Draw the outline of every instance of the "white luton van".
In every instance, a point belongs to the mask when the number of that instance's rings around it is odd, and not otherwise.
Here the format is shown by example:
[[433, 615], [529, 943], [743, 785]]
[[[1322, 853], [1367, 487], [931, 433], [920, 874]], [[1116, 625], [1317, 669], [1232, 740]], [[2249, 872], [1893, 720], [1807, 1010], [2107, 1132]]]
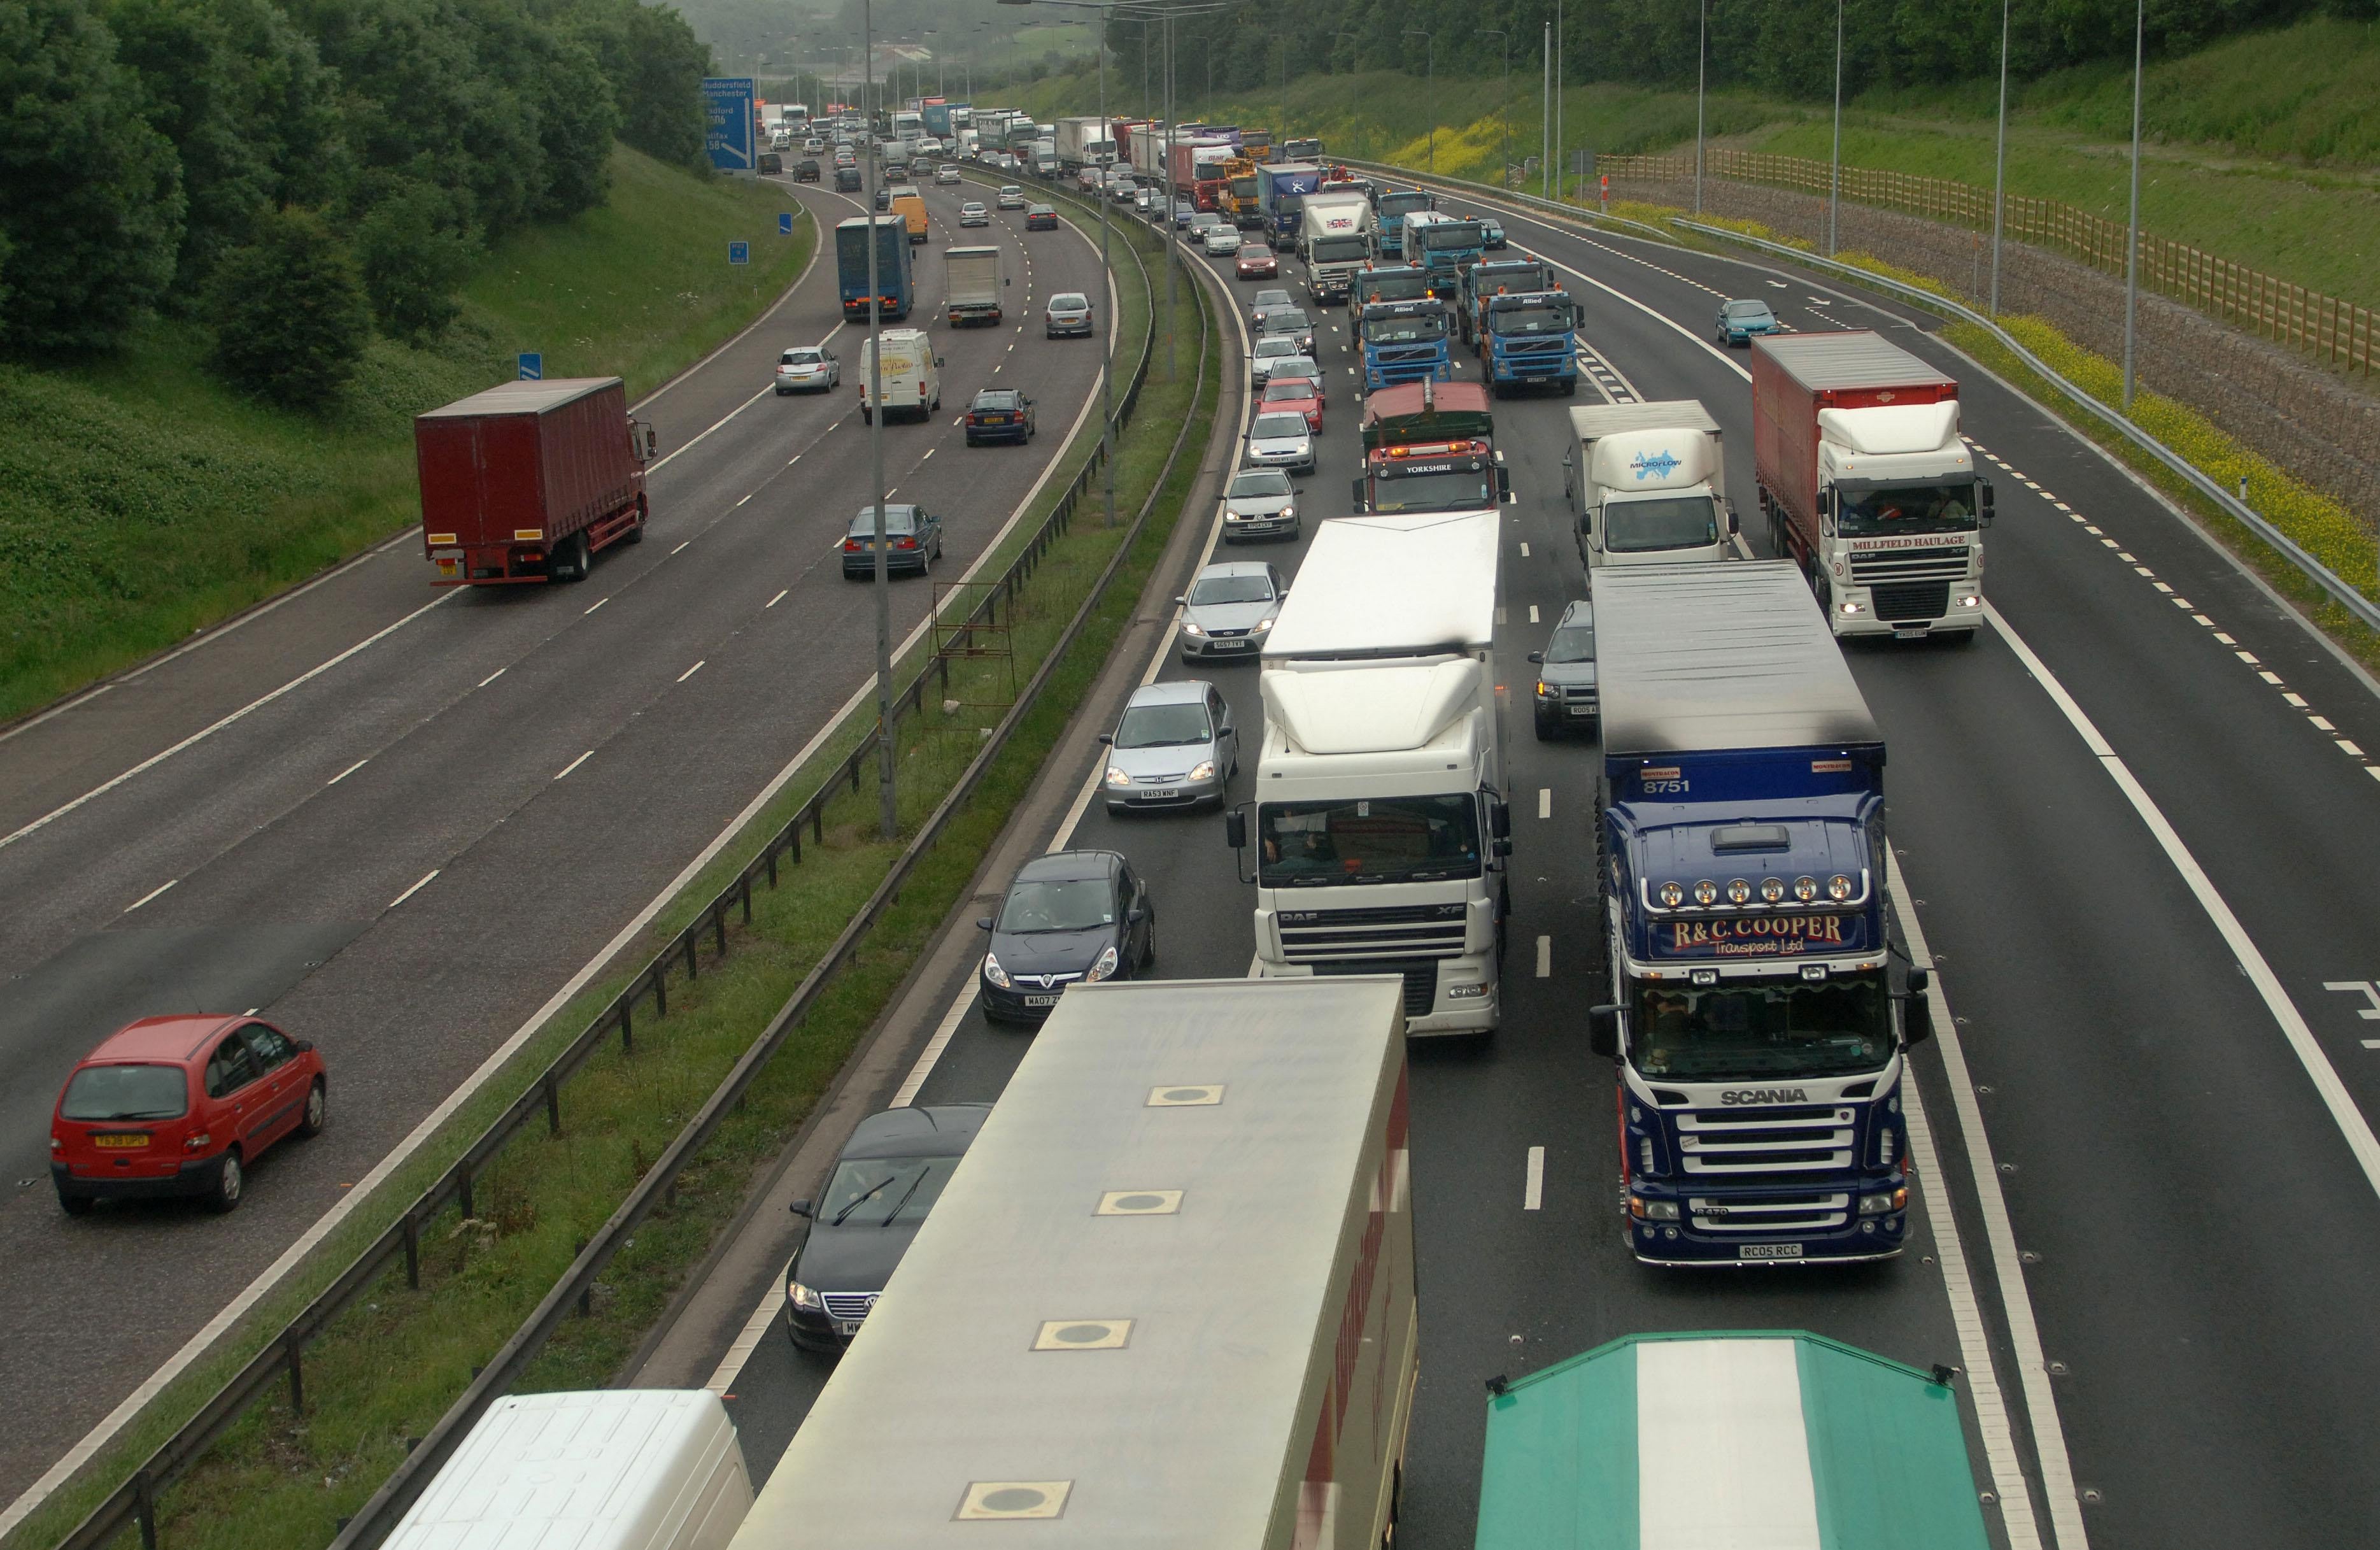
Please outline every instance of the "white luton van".
[[[920, 420], [928, 419], [941, 409], [939, 372], [942, 361], [934, 352], [929, 336], [923, 329], [888, 328], [880, 330], [883, 348], [882, 392], [888, 421], [893, 414], [906, 412]], [[876, 406], [873, 397], [872, 341], [863, 341], [859, 356], [857, 375], [864, 422], [871, 421]]]
[[1314, 981], [1138, 981], [1070, 986], [1028, 1051], [758, 1498], [733, 1550], [982, 1550], [987, 1544], [1115, 1550], [1371, 1550], [1390, 1542], [1416, 1373], [1417, 1327], [1405, 1059], [1397, 980], [1369, 976]]
[[458, 1446], [386, 1541], [383, 1550], [724, 1550], [752, 1503], [752, 1490], [734, 1425], [718, 1397], [706, 1391], [607, 1390], [511, 1396], [497, 1400]]
[[1612, 565], [1665, 564], [1730, 558], [1738, 523], [1725, 494], [1721, 429], [1698, 400], [1675, 400], [1573, 408], [1569, 411], [1574, 442], [1563, 458], [1565, 489], [1574, 519], [1577, 546], [1592, 591], [1594, 571]]

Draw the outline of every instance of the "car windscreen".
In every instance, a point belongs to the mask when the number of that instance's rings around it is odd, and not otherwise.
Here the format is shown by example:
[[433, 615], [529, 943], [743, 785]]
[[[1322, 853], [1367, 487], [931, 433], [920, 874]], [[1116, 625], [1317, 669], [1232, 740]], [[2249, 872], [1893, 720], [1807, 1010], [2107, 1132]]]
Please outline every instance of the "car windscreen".
[[1015, 393], [1003, 391], [990, 391], [978, 395], [971, 407], [978, 410], [1002, 411], [1012, 411], [1021, 407]]
[[1726, 304], [1726, 312], [1730, 318], [1748, 319], [1763, 319], [1771, 316], [1768, 306], [1764, 302], [1756, 301], [1731, 301]]
[[1251, 439], [1266, 439], [1305, 437], [1308, 433], [1308, 426], [1303, 414], [1265, 414], [1258, 417], [1251, 427]]
[[1204, 706], [1196, 702], [1129, 706], [1121, 718], [1114, 738], [1114, 747], [1124, 750], [1199, 745], [1211, 740], [1209, 722]]
[[1113, 889], [1105, 879], [1095, 878], [1056, 881], [1021, 881], [1012, 887], [997, 921], [997, 931], [1013, 934], [1083, 931], [1114, 923]]
[[1585, 663], [1596, 661], [1595, 638], [1592, 627], [1573, 625], [1557, 629], [1542, 655], [1546, 664]]
[[1340, 884], [1433, 880], [1479, 875], [1481, 862], [1476, 800], [1467, 793], [1431, 796], [1356, 798], [1259, 804], [1260, 879], [1269, 886], [1312, 886]]
[[91, 1066], [75, 1072], [59, 1105], [61, 1118], [83, 1121], [119, 1121], [164, 1119], [182, 1117], [188, 1106], [188, 1080], [186, 1071], [178, 1066], [141, 1065]]
[[898, 1221], [920, 1221], [927, 1215], [961, 1159], [954, 1157], [846, 1160], [839, 1164], [815, 1213], [815, 1220], [832, 1227], [847, 1224], [889, 1226]]
[[1634, 500], [1606, 506], [1604, 548], [1612, 553], [1638, 553], [1693, 547], [1706, 547], [1719, 542], [1719, 531], [1715, 504], [1707, 494], [1683, 497]]
[[1276, 470], [1256, 470], [1236, 474], [1228, 488], [1227, 498], [1237, 499], [1291, 495], [1293, 491], [1287, 475]]
[[1265, 337], [1257, 341], [1253, 352], [1256, 356], [1287, 358], [1298, 354], [1297, 340], [1282, 337]]
[[1284, 308], [1268, 313], [1263, 323], [1267, 334], [1294, 334], [1308, 331], [1311, 325], [1304, 312], [1294, 308]]
[[1187, 595], [1190, 605], [1253, 603], [1269, 601], [1274, 595], [1270, 579], [1261, 574], [1241, 574], [1207, 577], [1198, 580]]
[[814, 364], [822, 361], [821, 350], [814, 348], [787, 349], [781, 358], [781, 364]]
[[1887, 997], [1880, 978], [1867, 975], [1816, 982], [1722, 981], [1717, 987], [1698, 988], [1670, 984], [1645, 986], [1633, 998], [1631, 1058], [1645, 1074], [1688, 1080], [1814, 1078], [1876, 1069], [1894, 1047]]

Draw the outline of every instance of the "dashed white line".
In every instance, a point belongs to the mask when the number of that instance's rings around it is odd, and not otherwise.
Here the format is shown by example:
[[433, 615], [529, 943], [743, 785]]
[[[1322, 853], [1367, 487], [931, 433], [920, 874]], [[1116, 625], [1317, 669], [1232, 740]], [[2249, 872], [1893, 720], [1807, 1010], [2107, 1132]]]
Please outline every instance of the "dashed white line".
[[611, 598], [607, 597], [601, 599], [583, 611], [587, 615], [590, 615], [609, 602]]
[[1545, 1146], [1537, 1145], [1529, 1147], [1526, 1153], [1524, 1190], [1523, 1210], [1536, 1211], [1541, 1209], [1543, 1195]]
[[682, 684], [700, 670], [706, 664], [707, 659], [699, 660], [678, 677], [675, 681]]
[[557, 782], [565, 777], [590, 758], [592, 751], [590, 750], [583, 752], [552, 778]]
[[690, 545], [691, 540], [683, 541], [668, 553], [673, 556], [681, 552], [686, 547]]
[[141, 908], [176, 885], [179, 879], [174, 879], [167, 881], [127, 908], [122, 913], [129, 913]]
[[764, 608], [772, 608], [788, 595], [789, 590], [782, 590], [765, 604]]
[[357, 761], [326, 782], [326, 787], [336, 785], [369, 763], [369, 758]]
[[1530, 558], [1530, 545], [1525, 540], [1520, 543], [1520, 555], [1524, 558]]
[[2326, 717], [2317, 714], [2307, 717], [2311, 724], [2318, 729], [2326, 732], [2336, 732], [2336, 727]]
[[757, 493], [757, 491], [746, 494], [734, 504], [735, 508], [739, 508], [749, 502]]
[[1536, 940], [1536, 978], [1550, 978], [1550, 935], [1538, 935]]
[[402, 893], [387, 906], [387, 909], [393, 910], [403, 904], [436, 877], [442, 869], [434, 869]]
[[1532, 604], [1528, 608], [1529, 623], [1534, 625], [1539, 623], [1539, 614], [1537, 605]]
[[508, 667], [501, 667], [479, 682], [477, 687], [485, 688], [508, 672]]
[[1552, 793], [1550, 788], [1540, 788], [1538, 794], [1538, 811], [1537, 815], [1541, 820], [1550, 818], [1550, 812]]

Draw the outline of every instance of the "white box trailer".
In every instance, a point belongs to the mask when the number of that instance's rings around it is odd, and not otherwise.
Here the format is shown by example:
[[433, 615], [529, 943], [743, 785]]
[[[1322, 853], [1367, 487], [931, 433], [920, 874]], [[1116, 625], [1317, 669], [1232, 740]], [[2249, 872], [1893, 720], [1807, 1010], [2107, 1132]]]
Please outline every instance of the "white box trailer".
[[978, 323], [996, 323], [1002, 321], [1003, 282], [1000, 249], [995, 246], [952, 247], [946, 250], [946, 311], [952, 325]]
[[735, 1428], [718, 1397], [706, 1391], [610, 1390], [509, 1396], [497, 1400], [457, 1446], [384, 1544], [385, 1550], [724, 1550], [754, 1499]]
[[1575, 540], [1592, 589], [1595, 570], [1618, 565], [1731, 559], [1738, 519], [1725, 492], [1722, 429], [1698, 400], [1671, 400], [1572, 408], [1570, 411], [1573, 443], [1563, 458], [1565, 492], [1574, 517]]
[[1417, 1333], [1403, 1043], [1395, 981], [1361, 977], [1302, 982], [1143, 981], [1071, 987], [1042, 1030], [756, 1502], [734, 1550], [982, 1550], [989, 1535], [1012, 1550], [1377, 1550], [1391, 1526], [1413, 1397]]

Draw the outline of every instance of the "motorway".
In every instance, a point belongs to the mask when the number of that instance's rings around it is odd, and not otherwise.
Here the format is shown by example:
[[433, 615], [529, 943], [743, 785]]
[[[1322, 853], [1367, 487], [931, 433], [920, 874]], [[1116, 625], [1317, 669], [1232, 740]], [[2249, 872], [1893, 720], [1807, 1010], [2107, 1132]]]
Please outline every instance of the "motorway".
[[[0, 1383], [18, 1421], [0, 1439], [0, 1505], [19, 1493], [234, 1300], [549, 1009], [587, 981], [873, 677], [873, 591], [844, 580], [834, 549], [868, 492], [868, 442], [856, 409], [860, 339], [840, 316], [832, 228], [862, 201], [787, 185], [814, 218], [821, 256], [762, 322], [638, 407], [660, 436], [646, 541], [603, 554], [583, 585], [434, 591], [417, 537], [404, 538], [0, 737]], [[886, 428], [886, 475], [895, 495], [944, 515], [947, 555], [929, 580], [893, 582], [895, 641], [921, 624], [937, 584], [960, 576], [1026, 506], [1077, 425], [1093, 414], [1110, 308], [1094, 246], [1070, 226], [1026, 236], [1020, 213], [997, 214], [990, 231], [955, 228], [957, 201], [984, 189], [927, 189], [933, 238], [918, 250], [918, 310], [945, 357], [941, 415]], [[51, 1103], [76, 1059], [123, 1021], [156, 1012], [257, 1009], [322, 1048], [331, 1074], [331, 1131], [263, 1159], [236, 1215], [218, 1220], [183, 1202], [116, 1207], [70, 1221], [52, 1199], [43, 1149]], [[954, 331], [941, 317], [943, 244], [999, 242], [1011, 282], [1002, 325]], [[978, 387], [1014, 383], [1036, 397], [1040, 435], [1026, 447], [965, 448], [957, 419]], [[839, 392], [780, 397], [769, 386], [782, 348], [822, 340], [843, 360]], [[1038, 305], [1064, 288], [1099, 299], [1099, 340], [1044, 340]]]
[[[1497, 650], [1516, 842], [1505, 1026], [1492, 1039], [1412, 1046], [1423, 1364], [1400, 1539], [1440, 1550], [1470, 1543], [1488, 1375], [1524, 1372], [1631, 1331], [1805, 1327], [1921, 1365], [1952, 1364], [1994, 1541], [2014, 1546], [2320, 1546], [2380, 1543], [2380, 1500], [2359, 1414], [2380, 1384], [2380, 1159], [2368, 1121], [2380, 1099], [2380, 690], [2138, 482], [1936, 337], [1931, 321], [1797, 274], [1500, 213], [1514, 241], [1560, 264], [1585, 309], [1591, 396], [1701, 398], [1726, 431], [1729, 490], [1754, 513], [1750, 398], [1742, 356], [1707, 342], [1723, 296], [1758, 295], [1801, 331], [1869, 325], [1961, 379], [1965, 429], [1998, 488], [1986, 581], [1992, 625], [1974, 644], [1852, 645], [1847, 656], [1885, 731], [1902, 940], [1937, 969], [1939, 1038], [1914, 1053], [1925, 1121], [1917, 1151], [1921, 1214], [1902, 1260], [1852, 1270], [1658, 1273], [1633, 1264], [1619, 1239], [1609, 1067], [1585, 1054], [1581, 1010], [1605, 995], [1589, 867], [1594, 746], [1529, 736], [1526, 656], [1585, 583], [1560, 494], [1569, 400], [1500, 400], [1498, 439], [1513, 464]], [[1087, 799], [1101, 731], [1142, 673], [1218, 681], [1245, 729], [1262, 715], [1251, 667], [1182, 666], [1160, 608], [1145, 616], [976, 890], [993, 897], [1023, 855], [1062, 844], [1120, 848], [1150, 883], [1171, 977], [1247, 972], [1251, 901], [1212, 814], [1114, 820]], [[791, 1349], [771, 1315], [796, 1233], [783, 1202], [813, 1192], [833, 1153], [830, 1124], [790, 1156], [632, 1381], [728, 1391], [756, 1478], [764, 1476], [832, 1369]], [[844, 1126], [884, 1102], [993, 1101], [1031, 1035], [986, 1026], [972, 1005], [978, 902], [965, 903], [837, 1099]], [[1343, 514], [1357, 439], [1344, 309], [1321, 311], [1331, 392], [1320, 472], [1300, 490], [1306, 517]], [[1239, 553], [1294, 569], [1303, 543]], [[1165, 592], [1201, 557], [1189, 544]]]

